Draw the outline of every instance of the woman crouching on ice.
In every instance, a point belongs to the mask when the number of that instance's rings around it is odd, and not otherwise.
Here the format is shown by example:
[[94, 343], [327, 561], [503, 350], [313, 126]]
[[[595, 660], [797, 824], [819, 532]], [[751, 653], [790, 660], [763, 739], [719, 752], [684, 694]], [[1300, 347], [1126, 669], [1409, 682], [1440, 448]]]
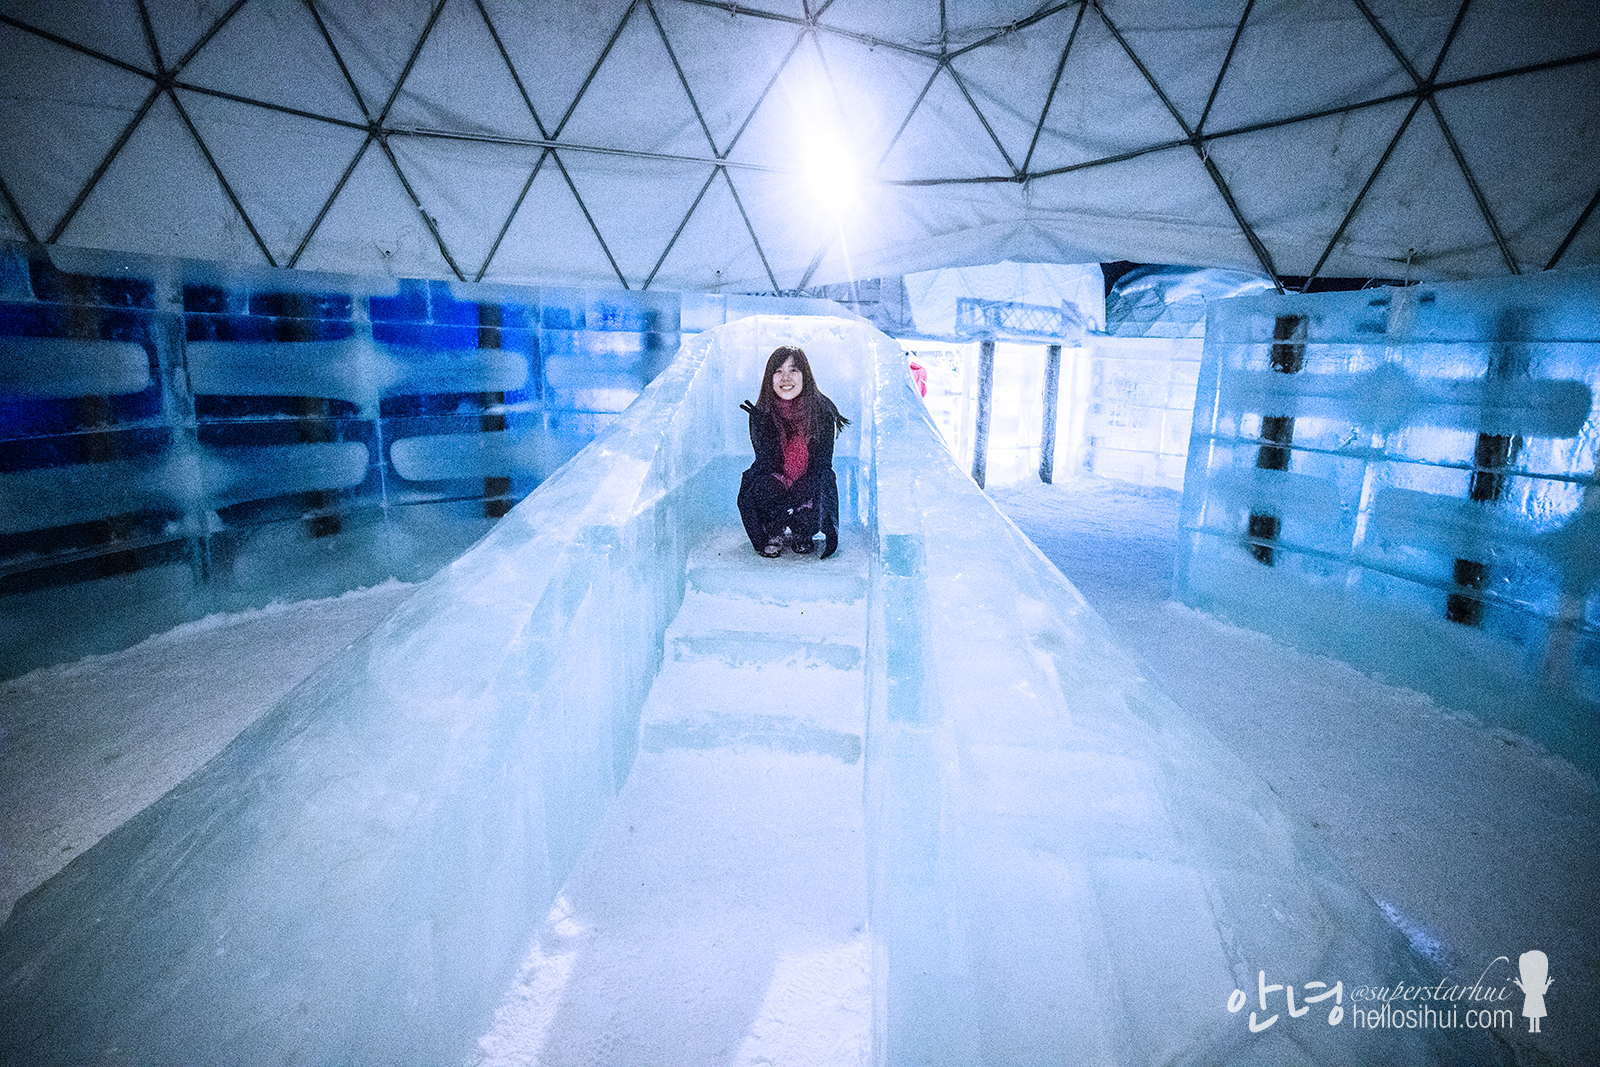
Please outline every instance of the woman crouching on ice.
[[826, 541], [820, 558], [826, 559], [838, 549], [838, 494], [836, 478], [831, 465], [835, 437], [849, 422], [816, 386], [807, 357], [799, 347], [778, 347], [769, 357], [757, 403], [744, 402], [740, 408], [749, 412], [749, 430], [756, 461], [743, 474], [737, 502], [750, 543], [764, 557], [777, 558], [786, 545], [797, 554], [814, 551], [814, 537], [820, 530]]

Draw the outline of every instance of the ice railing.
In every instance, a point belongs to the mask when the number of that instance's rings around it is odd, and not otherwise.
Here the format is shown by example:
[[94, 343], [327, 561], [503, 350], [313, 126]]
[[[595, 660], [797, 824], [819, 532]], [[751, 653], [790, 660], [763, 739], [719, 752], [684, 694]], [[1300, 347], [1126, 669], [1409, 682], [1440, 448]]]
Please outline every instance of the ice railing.
[[1281, 812], [1271, 791], [1214, 738], [1149, 683], [1073, 587], [955, 465], [895, 355], [880, 352], [871, 455], [873, 512], [868, 651], [867, 818], [871, 872], [875, 1063], [893, 1065], [1035, 1063], [1347, 1063], [1353, 1055], [1398, 1062], [1500, 1062], [1499, 1052], [1450, 1032], [1349, 1033], [1355, 988], [1423, 980], [1426, 969], [1369, 899]]
[[1600, 273], [1589, 271], [1342, 293], [1238, 298], [1211, 304], [1189, 453], [1176, 588], [1184, 602], [1315, 651], [1330, 653], [1488, 721], [1528, 735], [1594, 771], [1600, 768], [1600, 490]]

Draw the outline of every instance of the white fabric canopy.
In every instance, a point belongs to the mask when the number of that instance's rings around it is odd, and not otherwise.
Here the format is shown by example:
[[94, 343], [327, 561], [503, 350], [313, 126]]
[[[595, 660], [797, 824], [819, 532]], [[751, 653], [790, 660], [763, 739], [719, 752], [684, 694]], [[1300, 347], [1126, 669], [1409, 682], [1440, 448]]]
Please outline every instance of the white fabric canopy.
[[[1031, 0], [382, 0], [9, 0], [0, 3], [0, 238], [251, 263], [404, 276], [782, 292], [832, 282], [978, 263], [1134, 260], [1304, 275], [1410, 278], [1494, 275], [1600, 262], [1600, 142], [1590, 130], [1600, 99], [1600, 25], [1591, 0], [1107, 0], [1054, 3]], [[859, 186], [823, 202], [813, 187], [854, 173]]]

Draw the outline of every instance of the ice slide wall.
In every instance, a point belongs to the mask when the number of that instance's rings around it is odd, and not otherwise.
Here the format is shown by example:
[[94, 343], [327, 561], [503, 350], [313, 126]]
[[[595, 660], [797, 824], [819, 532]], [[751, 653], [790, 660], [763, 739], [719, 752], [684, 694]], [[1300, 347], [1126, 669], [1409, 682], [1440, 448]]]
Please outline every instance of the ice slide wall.
[[[871, 543], [866, 796], [874, 951], [874, 1058], [881, 1063], [1167, 1062], [1340, 1063], [1381, 1055], [1408, 1063], [1453, 1056], [1493, 1063], [1496, 1049], [1440, 1047], [1438, 1032], [1348, 1033], [1353, 988], [1426, 976], [1369, 899], [1306, 844], [1261, 783], [1143, 679], [1074, 590], [953, 465], [910, 387], [899, 348], [866, 325], [834, 318], [746, 318], [692, 339], [620, 419], [379, 627], [298, 689], [208, 765], [20, 902], [0, 934], [0, 1059], [18, 1063], [436, 1064], [463, 1061], [503, 996], [530, 937], [632, 762], [639, 710], [661, 656], [662, 631], [682, 598], [687, 549], [707, 526], [726, 523], [746, 441], [737, 401], [754, 393], [764, 355], [779, 343], [801, 343], [854, 423], [838, 444], [846, 520], [865, 523]], [[1259, 984], [1320, 982], [1339, 997], [1254, 1032]]]

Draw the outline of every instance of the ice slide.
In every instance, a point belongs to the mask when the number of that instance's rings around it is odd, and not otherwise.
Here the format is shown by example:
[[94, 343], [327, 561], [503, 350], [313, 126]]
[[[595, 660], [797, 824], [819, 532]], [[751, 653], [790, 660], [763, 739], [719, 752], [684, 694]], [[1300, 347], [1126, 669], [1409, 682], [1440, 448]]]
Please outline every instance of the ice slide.
[[[471, 1061], [540, 929], [583, 929], [565, 956], [546, 945], [522, 1004], [552, 1060], [601, 1063], [870, 1062], [889, 1064], [1496, 1062], [1503, 1050], [1457, 1030], [1354, 1030], [1360, 987], [1425, 982], [1428, 972], [1367, 897], [1308, 844], [1262, 784], [1146, 681], [1075, 591], [952, 464], [909, 385], [898, 346], [859, 321], [747, 318], [698, 336], [606, 432], [365, 638], [300, 687], [201, 770], [21, 901], [0, 933], [0, 1060], [8, 1064], [450, 1064]], [[838, 443], [844, 534], [839, 556], [758, 560], [741, 542], [732, 500], [748, 445], [739, 400], [754, 396], [765, 355], [780, 343], [800, 344], [852, 425]]]

